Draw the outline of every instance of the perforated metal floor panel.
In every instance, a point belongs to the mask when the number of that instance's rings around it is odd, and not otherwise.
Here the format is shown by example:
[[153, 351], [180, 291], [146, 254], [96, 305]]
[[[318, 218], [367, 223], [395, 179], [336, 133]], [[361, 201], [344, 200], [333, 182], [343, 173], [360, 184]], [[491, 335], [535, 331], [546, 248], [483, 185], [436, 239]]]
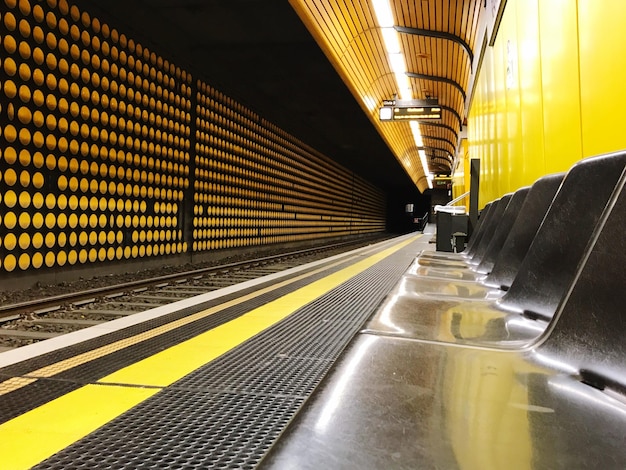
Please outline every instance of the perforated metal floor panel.
[[182, 379], [76, 443], [35, 467], [39, 469], [79, 469], [112, 468], [119, 469], [162, 468], [254, 468], [259, 462], [330, 368], [342, 351], [405, 271], [415, 251], [415, 245], [411, 244], [296, 312], [285, 320]]

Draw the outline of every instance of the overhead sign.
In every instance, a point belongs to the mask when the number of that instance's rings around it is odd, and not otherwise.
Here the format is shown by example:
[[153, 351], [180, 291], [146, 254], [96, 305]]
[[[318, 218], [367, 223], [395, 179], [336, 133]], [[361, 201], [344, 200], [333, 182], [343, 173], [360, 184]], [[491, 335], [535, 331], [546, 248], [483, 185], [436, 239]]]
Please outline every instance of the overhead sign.
[[428, 99], [424, 100], [384, 100], [383, 105], [379, 110], [379, 118], [381, 121], [404, 120], [436, 120], [441, 119], [441, 108], [438, 104], [438, 99]]

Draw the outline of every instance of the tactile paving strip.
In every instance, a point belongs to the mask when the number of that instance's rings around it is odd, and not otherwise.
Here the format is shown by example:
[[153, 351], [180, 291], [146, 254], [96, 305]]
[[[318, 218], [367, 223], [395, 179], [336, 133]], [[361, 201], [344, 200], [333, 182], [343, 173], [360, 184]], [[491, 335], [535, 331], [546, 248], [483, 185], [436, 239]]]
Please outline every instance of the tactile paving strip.
[[[117, 331], [55, 351], [12, 365], [0, 369], [0, 377], [10, 377], [24, 375], [34, 370], [62, 360], [70, 359], [76, 356], [112, 342], [116, 341], [165, 325], [179, 319], [183, 318], [200, 310], [210, 308], [259, 290], [274, 285], [277, 281], [268, 281], [257, 286], [213, 299], [203, 304], [178, 310], [163, 316]], [[323, 272], [312, 275], [301, 281], [297, 281], [282, 288], [273, 290], [249, 302], [243, 307], [239, 308], [240, 312], [249, 310], [251, 305], [262, 305], [289, 292], [316, 280], [322, 278], [351, 264], [349, 260], [344, 264], [340, 264]], [[212, 327], [235, 318], [237, 314], [233, 315], [227, 315], [227, 318], [219, 318], [220, 314], [211, 316], [213, 324], [204, 326]], [[299, 274], [317, 269], [312, 268]], [[228, 309], [229, 313], [235, 309]], [[180, 342], [182, 338], [175, 341]]]
[[352, 338], [406, 270], [413, 250], [410, 245], [301, 309], [282, 322], [256, 336], [242, 345], [184, 378], [78, 442], [38, 465], [36, 469], [153, 468], [253, 468], [257, 465]]

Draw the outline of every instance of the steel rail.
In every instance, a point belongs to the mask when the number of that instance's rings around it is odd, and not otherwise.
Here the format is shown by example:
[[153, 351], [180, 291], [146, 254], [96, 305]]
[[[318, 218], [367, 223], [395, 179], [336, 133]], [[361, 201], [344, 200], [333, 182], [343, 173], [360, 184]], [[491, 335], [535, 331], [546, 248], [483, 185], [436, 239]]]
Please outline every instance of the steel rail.
[[17, 303], [0, 306], [0, 322], [13, 320], [17, 316], [49, 308], [71, 304], [83, 300], [107, 296], [136, 290], [172, 281], [244, 267], [248, 265], [266, 264], [273, 261], [295, 257], [299, 257], [321, 251], [325, 251], [366, 242], [364, 238], [363, 240], [344, 242], [269, 256], [202, 268], [133, 281], [83, 290], [76, 292], [69, 292], [39, 299], [34, 299]]

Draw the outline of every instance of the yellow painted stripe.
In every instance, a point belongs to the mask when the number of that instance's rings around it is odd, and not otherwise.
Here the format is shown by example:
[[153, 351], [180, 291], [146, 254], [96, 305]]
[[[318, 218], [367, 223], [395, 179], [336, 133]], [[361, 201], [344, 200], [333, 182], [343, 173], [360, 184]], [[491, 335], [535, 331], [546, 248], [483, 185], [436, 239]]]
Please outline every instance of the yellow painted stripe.
[[4, 470], [17, 470], [28, 469], [75, 442], [114, 418], [158, 392], [158, 389], [120, 387], [97, 385], [87, 385], [26, 413], [2, 425], [0, 433], [0, 467]]
[[[161, 388], [147, 388], [148, 384], [166, 386], [195, 369], [205, 364], [286, 317], [306, 304], [414, 241], [418, 236], [409, 239], [373, 256], [256, 309], [222, 326], [182, 343], [103, 378], [101, 382], [109, 382], [133, 384], [138, 386], [120, 386], [107, 384], [87, 385], [0, 425], [0, 469], [5, 470], [20, 470], [27, 469], [58, 452], [158, 392]], [[222, 333], [215, 335], [209, 334], [219, 329]]]
[[0, 396], [26, 386], [32, 383], [37, 381], [37, 379], [33, 378], [15, 377], [6, 380], [0, 383]]
[[102, 378], [100, 382], [109, 383], [165, 387], [225, 353], [264, 330], [277, 323], [305, 305], [375, 264], [414, 240], [410, 239], [317, 281], [255, 309], [233, 320], [122, 369]]
[[94, 360], [116, 352], [128, 347], [170, 332], [176, 329], [257, 297], [332, 268], [356, 258], [362, 255], [357, 255], [343, 258], [335, 262], [305, 273], [257, 290], [251, 293], [220, 304], [166, 324], [83, 353], [51, 364], [28, 373], [21, 377], [16, 377], [0, 382], [0, 396], [17, 390], [36, 381], [40, 378], [47, 378]]

